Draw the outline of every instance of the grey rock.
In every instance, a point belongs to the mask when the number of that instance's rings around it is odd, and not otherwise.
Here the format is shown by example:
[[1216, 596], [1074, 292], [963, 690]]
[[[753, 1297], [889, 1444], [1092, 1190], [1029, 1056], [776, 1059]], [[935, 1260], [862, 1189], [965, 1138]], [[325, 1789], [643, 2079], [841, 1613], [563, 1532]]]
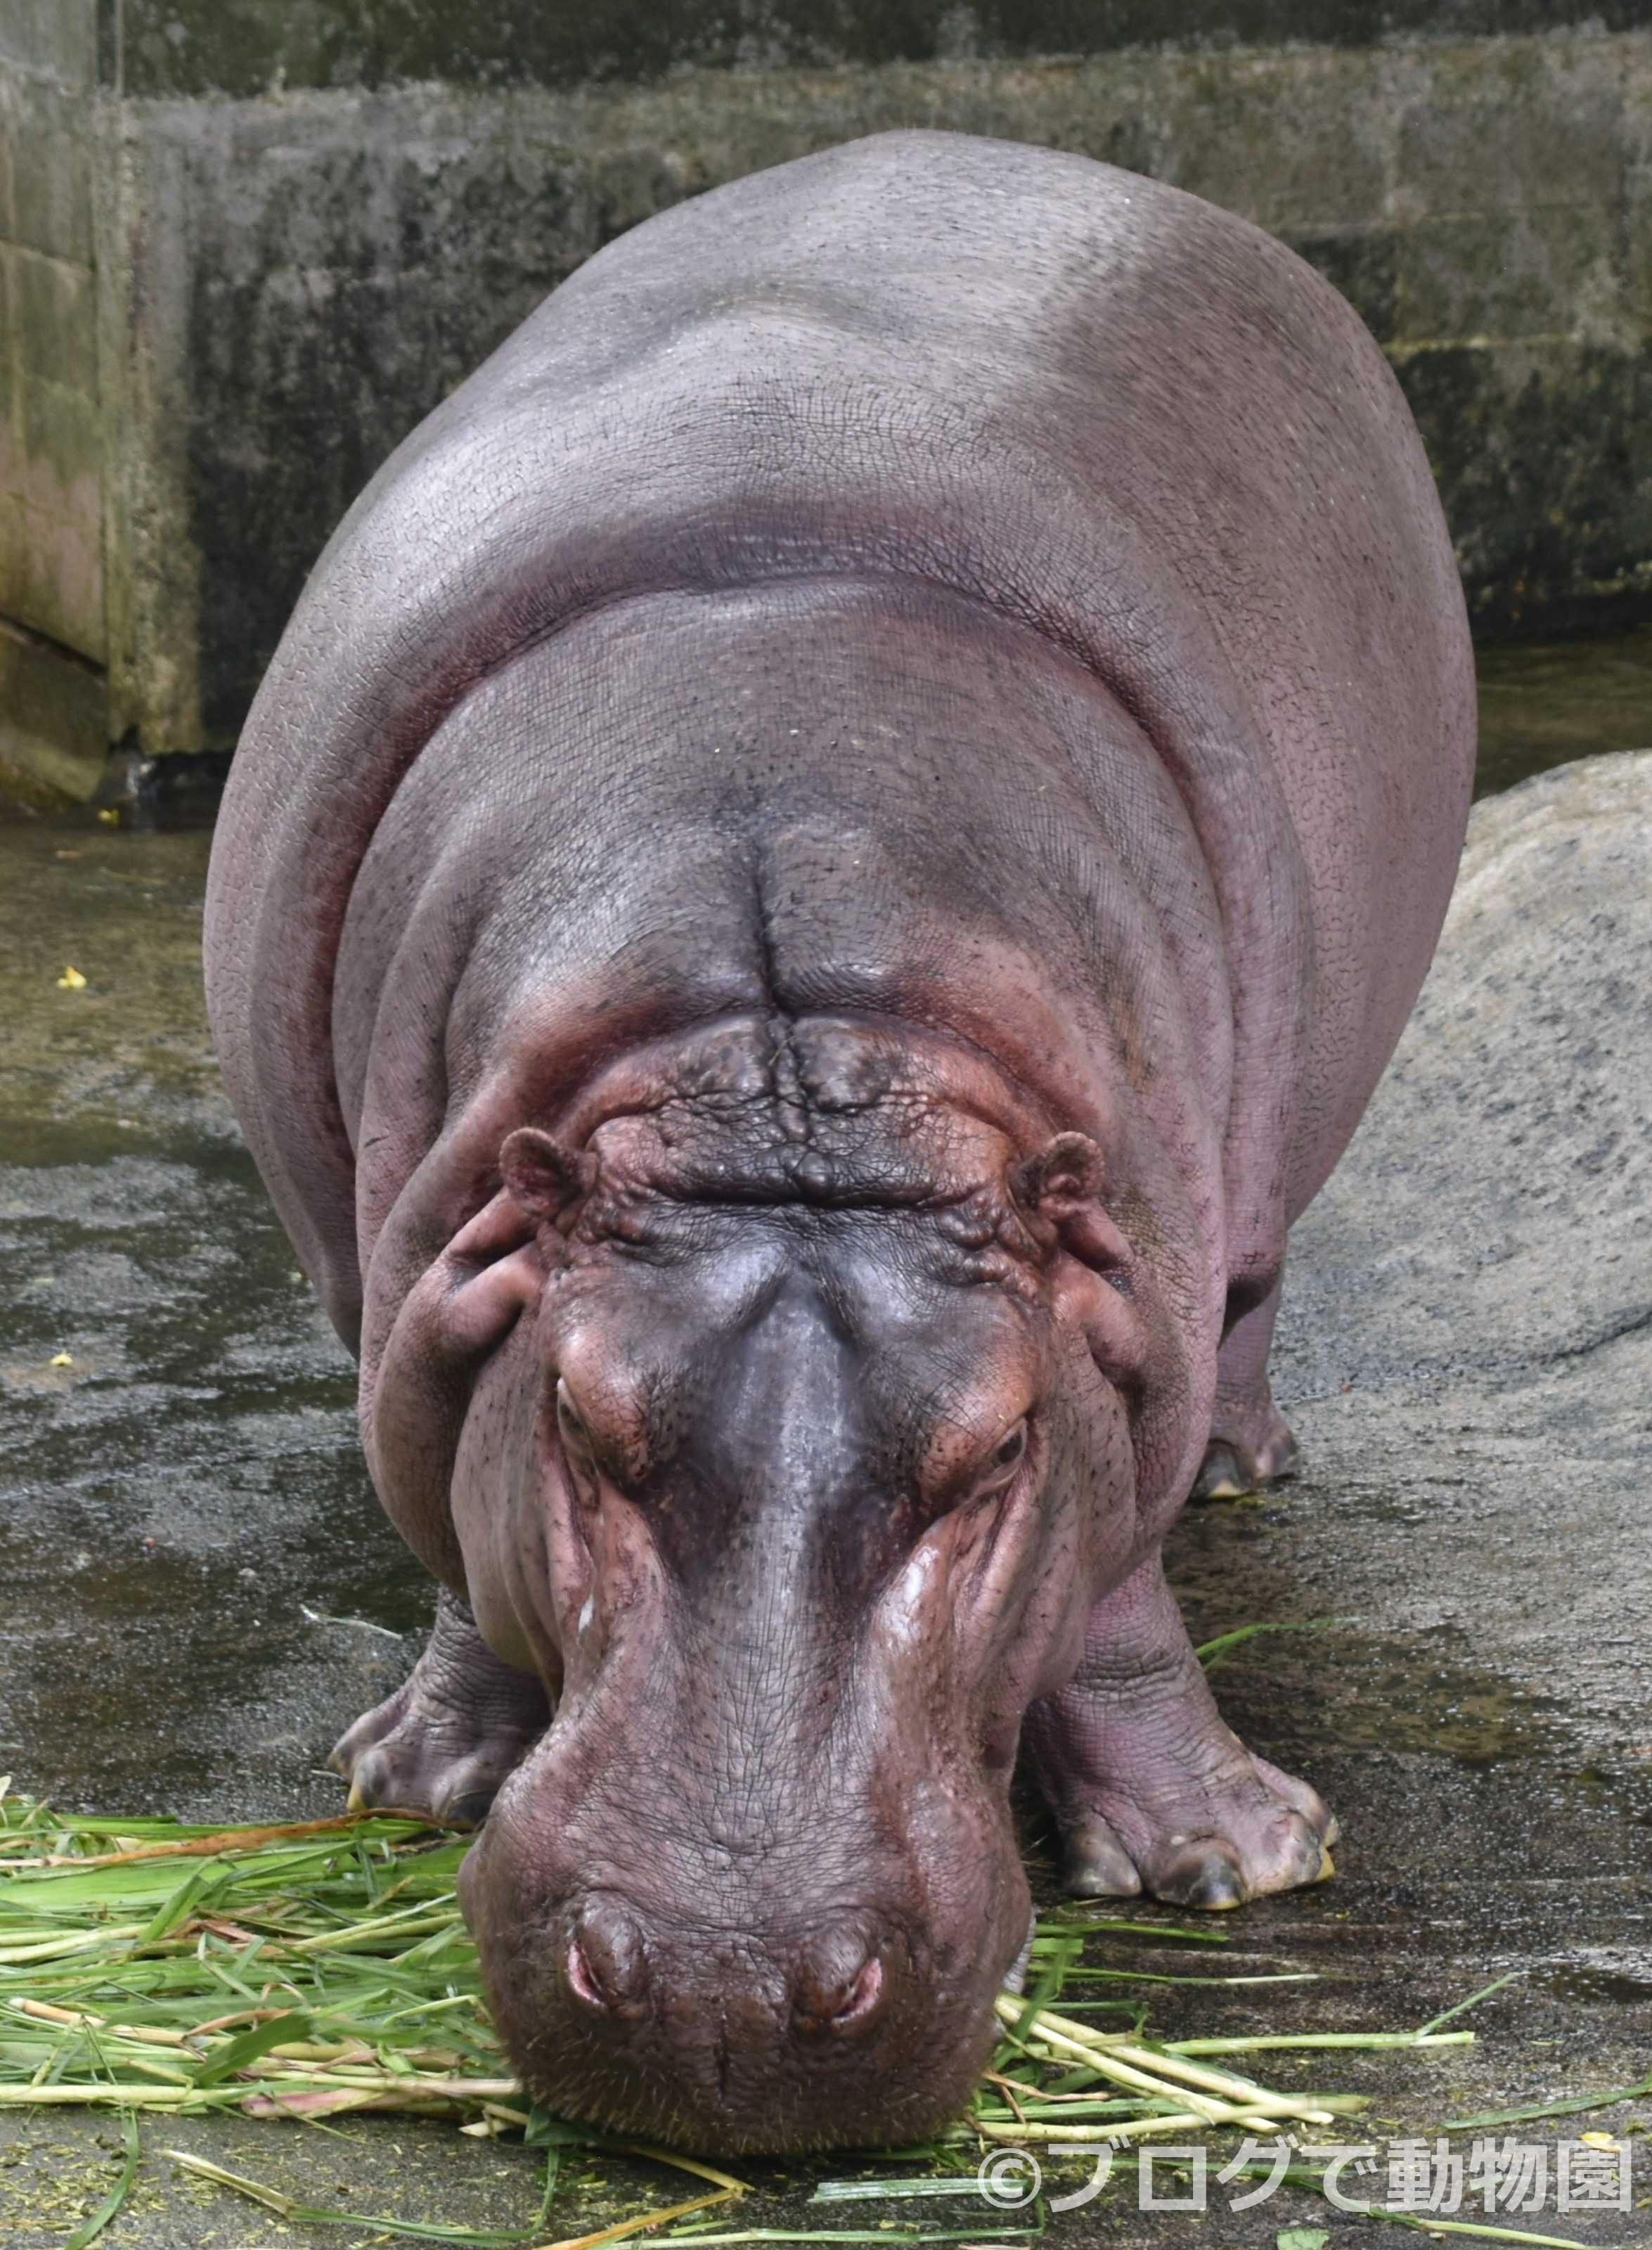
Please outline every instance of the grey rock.
[[1389, 1632], [1430, 1624], [1458, 1626], [1524, 1689], [1646, 1732], [1647, 1641], [1633, 1628], [1652, 1577], [1647, 1472], [1652, 1401], [1652, 750], [1579, 760], [1477, 806], [1435, 967], [1393, 1063], [1341, 1167], [1294, 1234], [1274, 1384], [1303, 1443], [1311, 1487], [1335, 1511], [1385, 1494], [1405, 1532], [1389, 1549], [1366, 1537], [1326, 1577], [1337, 1609]]

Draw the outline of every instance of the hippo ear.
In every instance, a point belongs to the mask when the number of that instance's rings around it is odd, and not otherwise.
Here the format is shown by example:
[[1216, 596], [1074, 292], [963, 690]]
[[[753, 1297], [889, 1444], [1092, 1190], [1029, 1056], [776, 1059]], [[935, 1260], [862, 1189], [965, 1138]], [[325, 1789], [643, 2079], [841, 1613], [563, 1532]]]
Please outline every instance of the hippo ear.
[[550, 1225], [567, 1206], [591, 1185], [595, 1170], [594, 1161], [587, 1155], [572, 1156], [552, 1135], [535, 1127], [523, 1127], [513, 1132], [503, 1143], [499, 1157], [500, 1173], [513, 1199], [524, 1212], [540, 1225]]
[[1010, 1190], [1019, 1208], [1042, 1225], [1037, 1230], [1093, 1267], [1103, 1270], [1127, 1263], [1129, 1253], [1126, 1239], [1105, 1211], [1106, 1165], [1101, 1150], [1092, 1140], [1077, 1131], [1057, 1134], [1040, 1150], [1012, 1169]]

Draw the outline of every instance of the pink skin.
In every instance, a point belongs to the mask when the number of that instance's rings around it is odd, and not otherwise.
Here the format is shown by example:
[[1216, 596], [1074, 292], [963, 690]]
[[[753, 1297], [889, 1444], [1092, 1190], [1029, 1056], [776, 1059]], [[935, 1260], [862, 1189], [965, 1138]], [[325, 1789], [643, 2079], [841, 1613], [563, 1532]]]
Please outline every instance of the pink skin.
[[[1280, 1474], [1293, 1452], [1265, 1365], [1288, 1233], [1349, 1138], [1421, 983], [1450, 887], [1473, 764], [1472, 672], [1452, 557], [1420, 445], [1380, 355], [1334, 293], [1256, 230], [1154, 183], [1043, 151], [919, 134], [836, 149], [681, 206], [593, 259], [389, 463], [316, 569], [244, 736], [215, 845], [208, 928], [209, 1004], [237, 1111], [298, 1251], [361, 1366], [362, 1430], [384, 1504], [445, 1590], [430, 1647], [404, 1688], [340, 1745], [359, 1792], [489, 1817], [466, 1890], [506, 2035], [547, 2095], [608, 2122], [747, 2148], [926, 2129], [963, 2096], [1026, 1915], [1005, 1792], [1022, 1735], [1065, 1832], [1073, 1888], [1222, 1905], [1319, 1875], [1332, 1824], [1314, 1793], [1240, 1746], [1215, 1713], [1157, 1563], [1181, 1501]], [[1031, 1437], [1001, 1493], [992, 1460], [1023, 1416]]]
[[456, 1441], [478, 1370], [496, 1349], [525, 1309], [537, 1302], [543, 1279], [532, 1221], [503, 1190], [463, 1225], [402, 1302], [383, 1352], [383, 1364], [393, 1371], [388, 1387], [374, 1378], [379, 1370], [369, 1363], [361, 1389], [360, 1416], [368, 1463], [379, 1489], [399, 1494], [398, 1520], [406, 1536], [438, 1579], [462, 1592], [465, 1575], [451, 1538], [446, 1475], [432, 1473], [420, 1449], [430, 1446], [433, 1419]]

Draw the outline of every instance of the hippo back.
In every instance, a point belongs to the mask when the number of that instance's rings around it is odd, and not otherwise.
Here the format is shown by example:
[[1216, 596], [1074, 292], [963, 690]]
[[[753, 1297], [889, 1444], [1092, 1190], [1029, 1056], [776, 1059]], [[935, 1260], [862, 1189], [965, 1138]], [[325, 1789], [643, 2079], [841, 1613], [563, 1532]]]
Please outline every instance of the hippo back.
[[519, 652], [600, 606], [664, 590], [718, 590], [820, 575], [931, 581], [1033, 625], [1089, 667], [1148, 734], [1188, 805], [1222, 910], [1236, 1025], [1229, 1144], [1277, 1151], [1256, 1230], [1304, 1205], [1339, 1153], [1398, 1033], [1437, 934], [1468, 809], [1473, 687], [1458, 578], [1419, 439], [1383, 357], [1348, 307], [1298, 259], [1248, 224], [1179, 191], [1079, 157], [945, 134], [898, 133], [845, 146], [738, 182], [660, 215], [589, 260], [392, 455], [345, 520], [313, 571], [249, 717], [219, 823], [207, 906], [208, 1001], [231, 1095], [279, 1211], [346, 1340], [359, 1326], [352, 1122], [341, 1108], [331, 1040], [334, 973], [353, 880], [398, 782], [467, 691]]

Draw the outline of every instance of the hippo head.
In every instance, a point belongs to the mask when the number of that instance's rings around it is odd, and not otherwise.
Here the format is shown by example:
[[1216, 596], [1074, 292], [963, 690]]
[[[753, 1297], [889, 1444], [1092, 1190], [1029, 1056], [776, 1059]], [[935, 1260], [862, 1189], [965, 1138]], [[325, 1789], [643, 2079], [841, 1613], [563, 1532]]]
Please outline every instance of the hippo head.
[[1139, 1546], [1140, 1372], [1153, 1317], [1094, 1141], [1066, 1131], [1034, 1147], [878, 1041], [836, 1023], [726, 1042], [615, 1103], [582, 1135], [520, 1127], [499, 1157], [506, 1192], [533, 1230], [542, 1285], [472, 1404], [453, 1480], [454, 1515], [478, 1622], [496, 1647], [527, 1653], [558, 1698], [554, 1723], [503, 1786], [466, 1867], [463, 1895], [502, 2033], [537, 2097], [556, 2113], [730, 2153], [918, 2138], [958, 2110], [993, 2044], [995, 1994], [1027, 1941], [1030, 1908], [1008, 1802], [1023, 1713], [1076, 1669], [1092, 1591], [1121, 1577]]

